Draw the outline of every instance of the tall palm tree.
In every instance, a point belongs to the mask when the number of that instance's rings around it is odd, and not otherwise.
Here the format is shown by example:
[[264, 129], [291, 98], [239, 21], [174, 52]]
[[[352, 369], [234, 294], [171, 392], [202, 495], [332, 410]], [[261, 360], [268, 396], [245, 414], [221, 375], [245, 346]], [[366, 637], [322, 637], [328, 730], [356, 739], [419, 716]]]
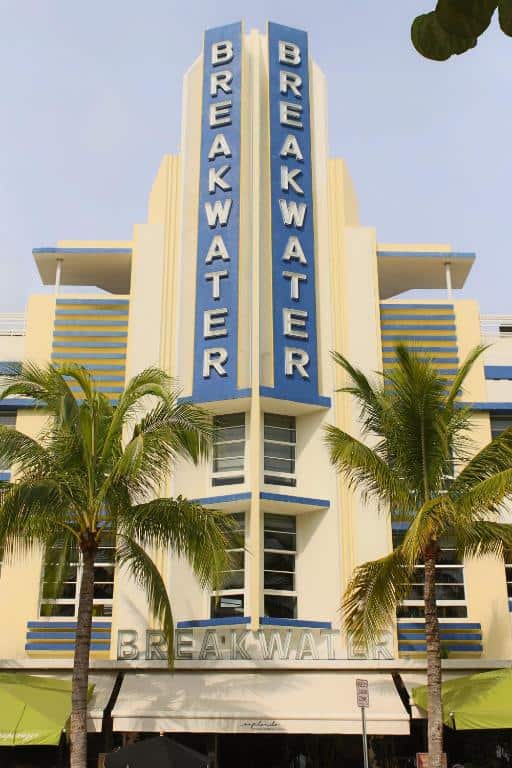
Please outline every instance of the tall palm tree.
[[333, 466], [347, 480], [349, 487], [360, 492], [364, 500], [372, 499], [395, 520], [407, 528], [403, 541], [388, 556], [356, 566], [344, 595], [342, 607], [345, 630], [362, 644], [376, 641], [395, 620], [397, 608], [410, 592], [416, 566], [424, 564], [424, 606], [429, 694], [428, 717], [428, 749], [431, 768], [441, 768], [443, 744], [441, 694], [441, 652], [435, 582], [436, 564], [439, 560], [441, 539], [446, 536], [454, 537], [457, 555], [462, 559], [491, 555], [500, 556], [512, 543], [512, 526], [499, 523], [504, 502], [512, 492], [512, 427], [474, 455], [471, 442], [471, 418], [469, 409], [461, 406], [458, 396], [468, 374], [483, 348], [475, 348], [462, 365], [450, 387], [432, 363], [399, 344], [396, 348], [397, 365], [379, 380], [372, 382], [343, 356], [336, 353], [332, 356], [346, 373], [349, 383], [340, 390], [349, 394], [358, 402], [364, 442], [333, 426], [326, 427], [326, 440]]
[[35, 546], [58, 553], [57, 562], [47, 562], [45, 578], [58, 594], [65, 575], [79, 551], [82, 567], [72, 681], [72, 709], [70, 726], [71, 768], [87, 768], [87, 692], [93, 604], [95, 558], [102, 543], [113, 540], [117, 564], [125, 568], [146, 593], [150, 610], [160, 624], [167, 644], [170, 664], [173, 658], [173, 616], [164, 580], [148, 552], [164, 548], [188, 559], [200, 583], [217, 585], [220, 572], [225, 569], [230, 530], [226, 517], [183, 498], [157, 498], [170, 476], [174, 461], [182, 455], [196, 463], [207, 453], [211, 436], [208, 415], [190, 403], [179, 402], [172, 380], [161, 370], [152, 367], [135, 376], [127, 385], [115, 406], [96, 387], [87, 369], [75, 364], [43, 367], [25, 363], [18, 375], [14, 376], [0, 397], [19, 396], [33, 398], [49, 419], [37, 440], [16, 430], [0, 426], [0, 462], [15, 467], [15, 482], [6, 484], [0, 505], [0, 547], [6, 556], [21, 557]]

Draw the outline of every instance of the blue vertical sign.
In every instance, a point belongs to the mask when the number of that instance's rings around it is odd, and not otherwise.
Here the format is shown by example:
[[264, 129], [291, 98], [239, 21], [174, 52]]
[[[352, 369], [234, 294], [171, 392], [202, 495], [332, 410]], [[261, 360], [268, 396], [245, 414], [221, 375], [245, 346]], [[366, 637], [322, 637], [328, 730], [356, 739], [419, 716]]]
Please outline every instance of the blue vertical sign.
[[308, 40], [305, 32], [277, 24], [268, 23], [271, 175], [272, 271], [274, 367], [274, 388], [262, 393], [287, 400], [303, 402], [319, 402], [318, 390], [314, 228], [312, 182]]
[[228, 399], [237, 395], [238, 309], [240, 197], [241, 93], [242, 27], [240, 22], [206, 31], [204, 38], [202, 112], [196, 299], [193, 398], [196, 402]]

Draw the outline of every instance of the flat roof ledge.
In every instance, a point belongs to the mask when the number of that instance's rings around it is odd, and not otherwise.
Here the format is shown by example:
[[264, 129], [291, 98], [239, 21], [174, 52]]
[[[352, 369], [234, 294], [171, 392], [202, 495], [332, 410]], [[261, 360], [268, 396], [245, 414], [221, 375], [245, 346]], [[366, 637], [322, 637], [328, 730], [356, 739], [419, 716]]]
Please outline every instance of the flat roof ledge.
[[475, 254], [471, 252], [456, 252], [449, 250], [410, 250], [377, 246], [377, 258], [381, 299], [387, 299], [409, 290], [426, 289], [442, 289], [446, 287], [445, 264], [450, 263], [452, 286], [456, 290], [463, 287], [475, 260]]
[[129, 295], [130, 289], [132, 253], [132, 247], [43, 247], [33, 249], [33, 254], [43, 285], [56, 285], [57, 261], [62, 262], [61, 284], [67, 286], [94, 286], [113, 294]]

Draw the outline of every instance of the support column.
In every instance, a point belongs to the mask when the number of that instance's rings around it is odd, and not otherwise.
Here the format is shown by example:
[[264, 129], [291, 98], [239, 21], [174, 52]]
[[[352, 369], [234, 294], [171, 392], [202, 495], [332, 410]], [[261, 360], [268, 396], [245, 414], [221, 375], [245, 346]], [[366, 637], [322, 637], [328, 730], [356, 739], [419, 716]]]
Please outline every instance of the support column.
[[56, 262], [55, 285], [55, 295], [58, 296], [60, 292], [61, 283], [62, 275], [62, 271], [63, 259], [59, 257]]
[[451, 300], [453, 299], [452, 284], [451, 266], [451, 262], [445, 262], [445, 275], [447, 295], [448, 299]]

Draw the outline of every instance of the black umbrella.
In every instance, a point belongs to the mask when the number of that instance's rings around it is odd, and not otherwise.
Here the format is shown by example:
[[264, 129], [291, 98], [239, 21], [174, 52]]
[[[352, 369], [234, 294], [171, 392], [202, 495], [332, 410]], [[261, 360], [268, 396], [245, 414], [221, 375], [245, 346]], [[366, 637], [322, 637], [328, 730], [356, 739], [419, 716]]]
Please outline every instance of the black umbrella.
[[153, 768], [208, 768], [208, 758], [202, 754], [180, 744], [164, 736], [160, 736], [137, 742], [107, 755], [105, 761], [106, 768], [148, 768], [149, 765]]

